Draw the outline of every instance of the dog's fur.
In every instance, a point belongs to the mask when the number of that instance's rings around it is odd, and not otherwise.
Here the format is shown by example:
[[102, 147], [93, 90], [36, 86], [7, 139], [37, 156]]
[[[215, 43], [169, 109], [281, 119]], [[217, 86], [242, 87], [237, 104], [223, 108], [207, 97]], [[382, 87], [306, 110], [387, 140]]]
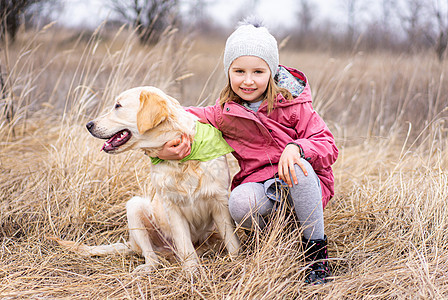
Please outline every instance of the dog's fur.
[[[223, 156], [208, 162], [188, 161], [181, 163], [177, 161], [165, 161], [151, 167], [151, 183], [153, 187], [153, 194], [150, 198], [134, 197], [127, 202], [126, 207], [130, 239], [128, 244], [120, 243], [109, 245], [91, 246], [55, 239], [60, 244], [84, 255], [104, 255], [112, 253], [129, 253], [134, 251], [143, 254], [146, 263], [138, 267], [139, 270], [151, 270], [159, 264], [156, 252], [171, 244], [186, 269], [195, 268], [200, 262], [193, 243], [204, 241], [209, 236], [215, 224], [232, 258], [238, 253], [239, 241], [235, 233], [234, 223], [228, 211], [228, 191], [230, 179], [226, 158]], [[142, 149], [150, 156], [155, 156], [166, 142], [178, 138], [185, 133], [194, 139], [196, 117], [184, 110], [176, 100], [155, 87], [138, 87], [126, 91], [118, 96], [112, 110], [108, 113], [88, 123], [87, 128], [94, 137], [107, 140], [103, 147], [104, 152], [115, 154], [134, 149]]]

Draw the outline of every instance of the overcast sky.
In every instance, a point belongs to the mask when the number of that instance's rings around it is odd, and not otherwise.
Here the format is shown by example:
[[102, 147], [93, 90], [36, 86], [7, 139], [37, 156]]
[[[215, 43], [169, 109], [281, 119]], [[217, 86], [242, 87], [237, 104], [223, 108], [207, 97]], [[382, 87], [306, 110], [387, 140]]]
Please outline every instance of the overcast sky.
[[[260, 16], [268, 27], [274, 28], [279, 27], [289, 27], [298, 23], [291, 20], [297, 14], [298, 4], [298, 0], [258, 0], [257, 9], [253, 11], [250, 6], [251, 0], [216, 0], [208, 6], [208, 12], [218, 24], [228, 25], [234, 28], [233, 20], [244, 11], [249, 15], [251, 14]], [[65, 4], [65, 10], [61, 18], [65, 24], [72, 26], [83, 25], [92, 27], [96, 27], [100, 22], [112, 14], [110, 8], [104, 4], [104, 0], [62, 0]], [[316, 7], [316, 15], [331, 20], [335, 22], [343, 17], [343, 10], [341, 4], [341, 0], [312, 0]]]

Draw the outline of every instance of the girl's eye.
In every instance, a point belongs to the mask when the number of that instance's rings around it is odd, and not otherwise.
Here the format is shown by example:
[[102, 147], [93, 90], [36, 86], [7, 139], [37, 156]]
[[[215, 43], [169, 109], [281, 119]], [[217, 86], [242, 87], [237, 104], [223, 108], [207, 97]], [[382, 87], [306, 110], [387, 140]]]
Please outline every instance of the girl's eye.
[[119, 103], [116, 103], [115, 105], [115, 109], [117, 109], [123, 106]]

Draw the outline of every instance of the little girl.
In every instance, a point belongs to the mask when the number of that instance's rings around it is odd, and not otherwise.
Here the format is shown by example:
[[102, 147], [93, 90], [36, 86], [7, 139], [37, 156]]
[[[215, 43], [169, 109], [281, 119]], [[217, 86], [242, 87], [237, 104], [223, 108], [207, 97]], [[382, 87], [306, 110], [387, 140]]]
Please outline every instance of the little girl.
[[[260, 24], [246, 22], [239, 26], [227, 39], [224, 55], [224, 67], [228, 82], [214, 106], [186, 108], [198, 117], [201, 122], [210, 124], [219, 129], [227, 142], [234, 150], [233, 154], [239, 163], [240, 171], [234, 176], [229, 201], [229, 210], [236, 223], [246, 229], [263, 229], [266, 218], [285, 197], [292, 203], [298, 219], [303, 229], [303, 242], [306, 260], [312, 261], [305, 281], [313, 284], [326, 282], [330, 273], [327, 258], [327, 241], [324, 232], [323, 209], [334, 194], [334, 179], [331, 166], [335, 161], [338, 154], [333, 135], [319, 115], [313, 110], [310, 87], [304, 74], [294, 69], [279, 65], [279, 55], [276, 39]], [[168, 142], [159, 153], [161, 159], [181, 159], [190, 152], [189, 139], [183, 136], [182, 141], [178, 140]]]

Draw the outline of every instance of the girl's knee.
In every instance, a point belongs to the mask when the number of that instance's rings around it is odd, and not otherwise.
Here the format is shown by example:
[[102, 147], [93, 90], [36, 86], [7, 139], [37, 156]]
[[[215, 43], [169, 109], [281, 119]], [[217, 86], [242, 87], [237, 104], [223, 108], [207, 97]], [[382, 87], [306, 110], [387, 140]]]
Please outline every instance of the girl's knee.
[[295, 170], [298, 181], [298, 185], [296, 186], [307, 185], [312, 185], [320, 188], [320, 180], [314, 170], [310, 163], [304, 159], [301, 159], [301, 161], [304, 165], [307, 172], [307, 176], [306, 177], [301, 167], [299, 167], [296, 163], [295, 168]]
[[231, 216], [236, 223], [240, 223], [240, 222], [244, 216], [246, 209], [244, 209], [244, 202], [240, 200], [242, 199], [236, 195], [231, 195], [229, 198], [229, 211]]
[[236, 223], [240, 224], [246, 220], [251, 216], [258, 214], [264, 214], [266, 209], [268, 209], [269, 203], [266, 203], [266, 199], [263, 185], [256, 183], [248, 183], [239, 186], [234, 189], [231, 193], [229, 199], [229, 211], [233, 219]]
[[[309, 175], [310, 174], [315, 174], [315, 172], [313, 168], [310, 163], [306, 160], [302, 158], [300, 159], [302, 163], [305, 167], [305, 168]], [[302, 177], [306, 177], [301, 167], [298, 167], [300, 166], [296, 164], [294, 165], [295, 169], [296, 175]]]
[[250, 210], [250, 197], [248, 197], [248, 191], [245, 189], [239, 188], [242, 186], [237, 186], [231, 193], [229, 199], [229, 210], [231, 215], [235, 222], [240, 223], [244, 218]]

